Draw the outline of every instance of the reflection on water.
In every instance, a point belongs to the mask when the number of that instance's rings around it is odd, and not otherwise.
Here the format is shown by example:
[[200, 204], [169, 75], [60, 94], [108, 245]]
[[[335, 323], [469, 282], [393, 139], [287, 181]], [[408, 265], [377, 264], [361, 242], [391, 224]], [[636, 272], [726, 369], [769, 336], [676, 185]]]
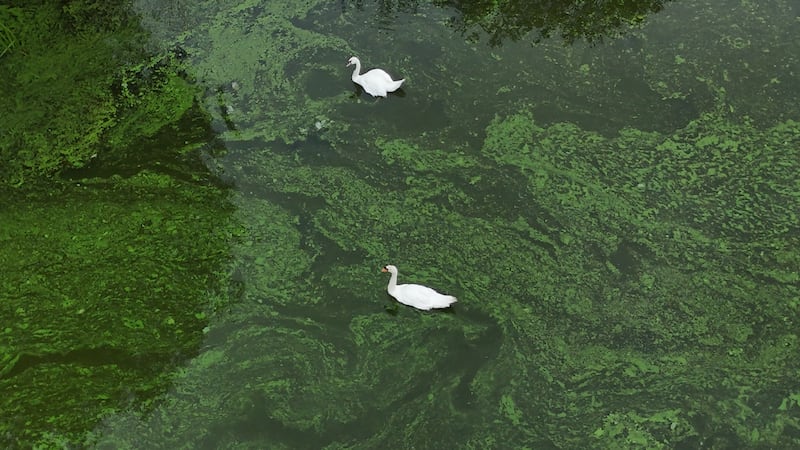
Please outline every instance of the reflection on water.
[[[164, 4], [140, 0], [134, 10], [152, 37], [147, 47], [182, 50], [179, 60], [157, 59], [129, 73], [157, 74], [129, 97], [90, 161], [41, 186], [9, 191], [2, 259], [7, 262], [0, 381], [13, 420], [3, 422], [1, 441], [6, 447], [73, 444], [110, 448], [340, 448], [732, 448], [797, 446], [794, 383], [798, 286], [797, 163], [790, 150], [800, 145], [798, 111], [796, 22], [786, 1], [747, 9], [699, 2], [547, 3], [415, 2], [265, 3], [236, 1]], [[453, 312], [424, 313], [400, 306], [393, 314], [381, 266], [391, 263], [403, 266], [406, 281], [434, 286], [460, 298]], [[407, 79], [401, 94], [378, 100], [357, 91], [344, 64], [353, 55]]]

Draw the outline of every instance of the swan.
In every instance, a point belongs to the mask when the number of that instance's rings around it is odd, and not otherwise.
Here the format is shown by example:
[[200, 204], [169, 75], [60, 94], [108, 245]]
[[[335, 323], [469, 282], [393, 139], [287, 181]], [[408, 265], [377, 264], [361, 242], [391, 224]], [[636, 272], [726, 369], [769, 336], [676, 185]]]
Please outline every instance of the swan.
[[360, 60], [356, 57], [351, 57], [348, 61], [347, 68], [351, 65], [356, 65], [351, 77], [352, 81], [360, 85], [366, 92], [374, 97], [386, 97], [387, 93], [396, 91], [402, 84], [406, 80], [402, 79], [394, 81], [388, 73], [380, 69], [373, 69], [363, 74], [360, 74], [361, 66]]
[[385, 265], [380, 272], [387, 272], [391, 274], [387, 289], [388, 293], [400, 303], [422, 310], [429, 310], [435, 308], [446, 308], [457, 301], [456, 297], [442, 294], [429, 287], [416, 284], [397, 284], [398, 270], [396, 266], [392, 265]]

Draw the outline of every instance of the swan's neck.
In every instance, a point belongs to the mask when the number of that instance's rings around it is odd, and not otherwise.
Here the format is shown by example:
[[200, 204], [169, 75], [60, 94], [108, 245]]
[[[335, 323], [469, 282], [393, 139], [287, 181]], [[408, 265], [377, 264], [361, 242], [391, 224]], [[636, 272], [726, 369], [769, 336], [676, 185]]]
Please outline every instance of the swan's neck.
[[354, 65], [355, 65], [351, 78], [354, 82], [358, 80], [360, 77], [360, 69], [361, 71], [360, 61], [356, 61]]
[[387, 287], [387, 291], [391, 294], [396, 288], [397, 284], [397, 278], [398, 276], [396, 272], [392, 273]]

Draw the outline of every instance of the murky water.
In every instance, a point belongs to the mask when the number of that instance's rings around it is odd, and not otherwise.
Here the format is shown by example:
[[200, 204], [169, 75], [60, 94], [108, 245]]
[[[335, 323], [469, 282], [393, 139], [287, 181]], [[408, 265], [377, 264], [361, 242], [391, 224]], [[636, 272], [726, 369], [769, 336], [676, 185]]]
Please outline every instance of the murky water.
[[[799, 7], [791, 2], [647, 2], [585, 10], [578, 3], [503, 9], [487, 15], [466, 1], [457, 8], [420, 2], [157, 2], [138, 0], [130, 10], [150, 40], [138, 44], [150, 53], [173, 55], [174, 63], [144, 64], [133, 70], [141, 80], [163, 71], [167, 80], [137, 124], [177, 109], [179, 118], [162, 127], [105, 131], [99, 151], [84, 167], [62, 172], [51, 183], [10, 191], [2, 232], [5, 264], [2, 386], [7, 395], [0, 443], [10, 447], [59, 445], [116, 448], [794, 448], [798, 443], [797, 339], [800, 177]], [[398, 304], [386, 293], [385, 263], [399, 266], [401, 283], [420, 283], [459, 297], [454, 308], [424, 313]], [[406, 80], [401, 91], [378, 100], [357, 89], [345, 64], [355, 54], [367, 68], [378, 67]]]

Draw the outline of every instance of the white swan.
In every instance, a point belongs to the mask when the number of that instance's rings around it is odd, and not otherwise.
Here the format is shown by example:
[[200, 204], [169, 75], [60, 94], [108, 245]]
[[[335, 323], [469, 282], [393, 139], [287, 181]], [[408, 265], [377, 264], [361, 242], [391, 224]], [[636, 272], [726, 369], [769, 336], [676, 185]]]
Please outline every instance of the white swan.
[[392, 79], [388, 73], [380, 69], [373, 69], [363, 74], [360, 74], [361, 67], [360, 60], [356, 57], [351, 57], [348, 61], [347, 68], [351, 65], [356, 65], [351, 78], [352, 81], [360, 85], [366, 92], [374, 97], [386, 97], [388, 92], [393, 92], [399, 88], [405, 80], [401, 79], [396, 81]]
[[398, 270], [396, 266], [392, 265], [387, 265], [380, 270], [383, 272], [388, 272], [392, 274], [387, 289], [388, 293], [400, 303], [422, 310], [429, 310], [435, 308], [445, 308], [458, 301], [456, 297], [442, 294], [428, 287], [416, 284], [407, 284], [397, 285]]

